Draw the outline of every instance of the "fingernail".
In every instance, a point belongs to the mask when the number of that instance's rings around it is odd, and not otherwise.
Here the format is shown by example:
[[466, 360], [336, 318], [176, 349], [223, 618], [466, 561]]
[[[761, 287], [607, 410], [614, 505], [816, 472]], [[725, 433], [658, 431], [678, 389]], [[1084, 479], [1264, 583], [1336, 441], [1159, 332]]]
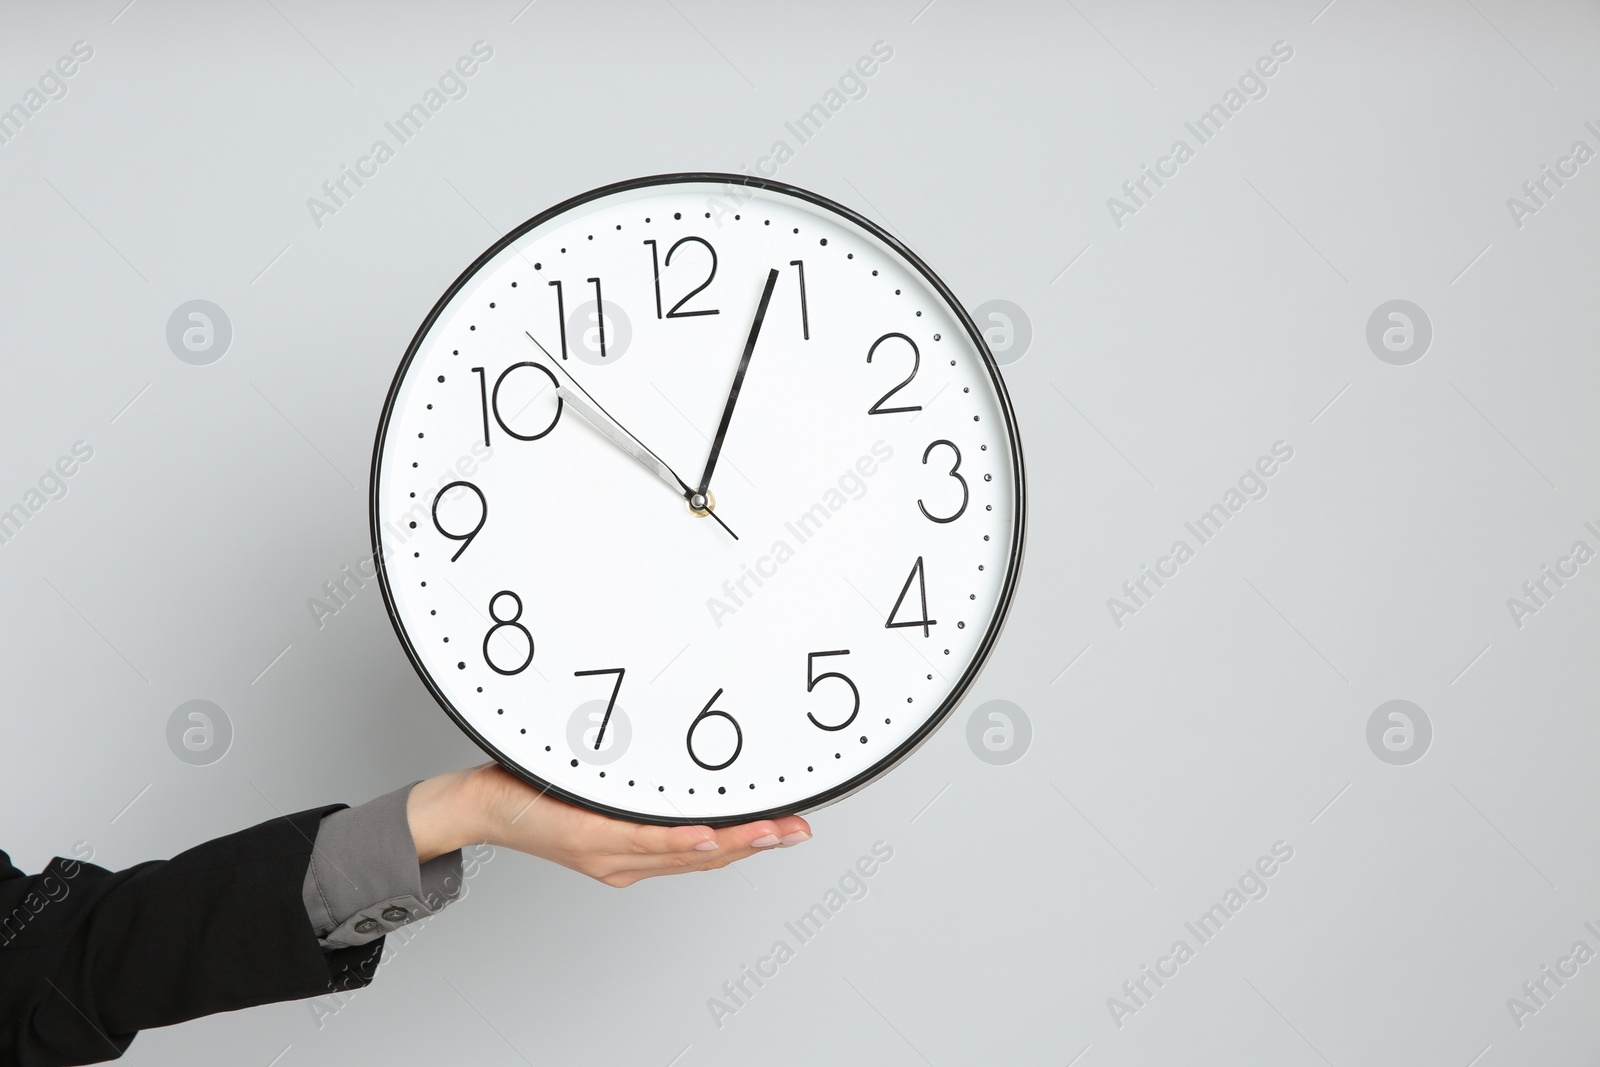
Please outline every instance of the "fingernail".
[[750, 842], [750, 847], [757, 848], [768, 848], [779, 844], [780, 840], [775, 834], [767, 834]]
[[810, 839], [812, 835], [806, 831], [796, 831], [796, 832], [786, 835], [781, 840], [781, 845], [786, 847], [798, 844]]
[[714, 840], [707, 840], [699, 843], [694, 846], [695, 849], [701, 851], [708, 851], [717, 849], [719, 844]]

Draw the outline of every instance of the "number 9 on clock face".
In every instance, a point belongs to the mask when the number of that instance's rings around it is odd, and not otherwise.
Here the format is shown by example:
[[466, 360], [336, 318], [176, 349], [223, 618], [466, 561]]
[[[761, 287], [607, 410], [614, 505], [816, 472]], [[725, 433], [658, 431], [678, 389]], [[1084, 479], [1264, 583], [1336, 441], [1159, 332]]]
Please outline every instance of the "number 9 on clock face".
[[370, 516], [385, 600], [405, 649], [428, 688], [462, 729], [512, 771], [576, 804], [637, 822], [725, 824], [817, 808], [859, 789], [912, 752], [952, 712], [996, 642], [1018, 579], [1024, 534], [1024, 468], [1010, 402], [980, 333], [940, 279], [897, 240], [858, 214], [807, 191], [742, 176], [685, 173], [625, 182], [572, 199], [521, 225], [472, 264], [429, 313], [405, 355], [383, 410], [373, 467]]

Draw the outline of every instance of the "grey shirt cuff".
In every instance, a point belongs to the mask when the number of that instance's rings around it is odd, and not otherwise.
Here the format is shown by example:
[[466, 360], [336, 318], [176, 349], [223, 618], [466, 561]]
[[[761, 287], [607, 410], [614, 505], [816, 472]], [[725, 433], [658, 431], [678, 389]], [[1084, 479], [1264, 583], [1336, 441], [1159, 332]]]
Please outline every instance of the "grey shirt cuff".
[[460, 849], [419, 864], [406, 813], [407, 799], [413, 783], [361, 805], [332, 813], [322, 818], [301, 893], [312, 926], [322, 946], [330, 950], [367, 944], [403, 925], [430, 916], [458, 898], [462, 889], [462, 857]]

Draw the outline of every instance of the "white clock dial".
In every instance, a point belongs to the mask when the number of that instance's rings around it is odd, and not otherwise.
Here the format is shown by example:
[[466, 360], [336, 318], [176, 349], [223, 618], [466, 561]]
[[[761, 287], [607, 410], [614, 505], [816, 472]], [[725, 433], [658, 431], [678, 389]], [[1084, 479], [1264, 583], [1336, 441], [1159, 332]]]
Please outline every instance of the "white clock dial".
[[429, 314], [400, 367], [383, 413], [374, 464], [371, 514], [386, 603], [408, 653], [430, 689], [463, 729], [514, 772], [588, 808], [642, 821], [724, 824], [814, 808], [859, 788], [909, 753], [946, 717], [980, 668], [1001, 627], [1021, 563], [1024, 507], [1022, 458], [1004, 387], [980, 336], [943, 284], [904, 247], [863, 218], [811, 193], [735, 175], [674, 175], [622, 183], [572, 200], [526, 223], [474, 263]]

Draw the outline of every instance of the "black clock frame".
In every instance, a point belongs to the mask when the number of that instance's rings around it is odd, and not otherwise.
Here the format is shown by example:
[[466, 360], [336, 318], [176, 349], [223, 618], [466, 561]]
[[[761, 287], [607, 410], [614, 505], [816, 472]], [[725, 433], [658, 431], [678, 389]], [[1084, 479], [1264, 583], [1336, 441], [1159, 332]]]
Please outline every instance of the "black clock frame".
[[[698, 825], [725, 826], [814, 811], [846, 798], [887, 773], [921, 747], [953, 713], [985, 665], [1008, 618], [1022, 564], [1026, 526], [1026, 488], [1023, 455], [1012, 404], [995, 359], [976, 324], [946, 284], [907, 245], [868, 218], [821, 195], [787, 184], [746, 175], [710, 172], [682, 172], [640, 177], [603, 186], [567, 199], [517, 226], [480, 255], [447, 289], [426, 316], [407, 349], [388, 391], [377, 430], [371, 466], [369, 507], [373, 554], [385, 607], [410, 663], [435, 699], [462, 731], [502, 766], [539, 789], [582, 808], [619, 819], [658, 825]], [[398, 393], [414, 358], [434, 323], [458, 291], [500, 252], [534, 228], [581, 205], [619, 192], [694, 182], [748, 187], [787, 195], [836, 214], [875, 237], [917, 270], [952, 309], [982, 358], [1000, 401], [1011, 449], [1016, 498], [1013, 520], [1013, 539], [1005, 579], [995, 611], [976, 654], [937, 709], [897, 748], [863, 771], [800, 802], [796, 808], [774, 808], [738, 815], [697, 818], [663, 816], [610, 806], [573, 793], [540, 778], [498, 750], [473, 728], [427, 672], [394, 605], [382, 549], [378, 495], [383, 447]]]

